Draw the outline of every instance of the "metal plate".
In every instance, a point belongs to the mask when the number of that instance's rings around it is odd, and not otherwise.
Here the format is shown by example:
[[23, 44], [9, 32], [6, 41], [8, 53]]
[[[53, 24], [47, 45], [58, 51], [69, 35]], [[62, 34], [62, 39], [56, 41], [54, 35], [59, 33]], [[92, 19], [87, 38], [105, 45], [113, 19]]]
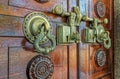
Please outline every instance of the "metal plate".
[[47, 56], [37, 55], [39, 56], [34, 57], [29, 63], [27, 69], [27, 74], [29, 79], [50, 79], [52, 75], [54, 70], [54, 66], [50, 58]]
[[105, 51], [101, 50], [98, 50], [96, 53], [95, 58], [96, 64], [101, 67], [102, 65], [103, 67], [106, 63], [106, 55]]
[[97, 15], [102, 18], [103, 17], [105, 16], [106, 12], [106, 8], [103, 2], [102, 1], [98, 1], [95, 6], [95, 10]]

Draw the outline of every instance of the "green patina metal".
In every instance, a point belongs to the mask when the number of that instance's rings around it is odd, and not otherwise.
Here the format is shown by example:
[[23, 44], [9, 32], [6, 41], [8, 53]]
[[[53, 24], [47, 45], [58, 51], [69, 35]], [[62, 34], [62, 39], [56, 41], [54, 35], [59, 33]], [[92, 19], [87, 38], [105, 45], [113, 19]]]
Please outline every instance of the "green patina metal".
[[[111, 40], [109, 35], [110, 35], [108, 31], [105, 31], [104, 26], [103, 28], [102, 24], [107, 24], [108, 22], [108, 20], [107, 19], [101, 20], [94, 18], [90, 18], [86, 16], [83, 16], [80, 11], [78, 7], [74, 7], [72, 12], [68, 12], [64, 11], [64, 9], [59, 5], [57, 5], [52, 11], [52, 13], [56, 14], [60, 16], [63, 16], [68, 18], [66, 24], [60, 24], [57, 29], [57, 43], [60, 44], [70, 44], [76, 42], [74, 43], [79, 43], [81, 42], [80, 33], [75, 29], [77, 29], [77, 25], [78, 27], [82, 21], [86, 21], [90, 22], [90, 27], [86, 27], [83, 32], [84, 32], [84, 43], [96, 43], [103, 44], [106, 49], [110, 48], [111, 46]], [[51, 51], [55, 49], [56, 45], [56, 41], [55, 37], [52, 33], [52, 29], [48, 19], [43, 13], [39, 12], [33, 12], [26, 16], [26, 17], [24, 21], [23, 28], [24, 34], [29, 41], [34, 44], [35, 49], [38, 53], [47, 54]], [[51, 46], [43, 47], [42, 48], [41, 44], [44, 44], [49, 41], [51, 42]]]
[[89, 22], [90, 22], [90, 27], [86, 27], [83, 32], [84, 32], [84, 41], [82, 42], [87, 43], [96, 43], [103, 44], [106, 49], [110, 48], [111, 46], [111, 40], [109, 34], [109, 32], [107, 31], [105, 31], [104, 26], [103, 28], [102, 24], [106, 24], [108, 23], [108, 19], [100, 20], [96, 18], [90, 18], [86, 16], [83, 16], [80, 11], [78, 7], [73, 7], [73, 11], [71, 12], [67, 12], [59, 5], [57, 5], [54, 9], [53, 7], [52, 13], [60, 16], [67, 17], [67, 21], [66, 25], [64, 24], [60, 24], [57, 29], [57, 43], [60, 44], [70, 44], [74, 42], [79, 43], [81, 41], [80, 37], [80, 33], [76, 30], [77, 26], [79, 26], [82, 21]]
[[104, 26], [103, 28], [102, 24], [107, 24], [108, 23], [108, 19], [105, 18], [103, 21], [96, 18], [91, 19], [93, 18], [84, 17], [85, 22], [86, 21], [90, 21], [91, 23], [90, 27], [85, 29], [84, 34], [85, 35], [84, 40], [85, 43], [96, 43], [103, 44], [106, 49], [109, 49], [111, 46], [111, 42], [110, 35], [109, 31], [105, 31]]
[[77, 26], [76, 28], [77, 25], [78, 27], [82, 19], [82, 15], [78, 7], [74, 7], [73, 10], [73, 12], [68, 12], [64, 11], [64, 9], [59, 5], [57, 5], [52, 11], [53, 14], [56, 14], [60, 16], [67, 17], [68, 17], [67, 21], [68, 20], [66, 25], [64, 24], [60, 24], [57, 29], [57, 37], [58, 35], [57, 39], [57, 43], [60, 44], [70, 44], [75, 42], [78, 43], [80, 42], [80, 33], [79, 35], [78, 31], [76, 31]]
[[[42, 13], [40, 12], [33, 12], [31, 13], [27, 16], [26, 17], [24, 21], [23, 27], [23, 31], [25, 36], [29, 41], [29, 42], [33, 43], [34, 47], [36, 52], [44, 54], [47, 54], [51, 51], [55, 49], [56, 45], [56, 40], [54, 34], [53, 36], [51, 29], [52, 31], [51, 24], [49, 22], [48, 18]], [[51, 42], [51, 46], [42, 47], [41, 44], [45, 44], [47, 42], [49, 41]]]

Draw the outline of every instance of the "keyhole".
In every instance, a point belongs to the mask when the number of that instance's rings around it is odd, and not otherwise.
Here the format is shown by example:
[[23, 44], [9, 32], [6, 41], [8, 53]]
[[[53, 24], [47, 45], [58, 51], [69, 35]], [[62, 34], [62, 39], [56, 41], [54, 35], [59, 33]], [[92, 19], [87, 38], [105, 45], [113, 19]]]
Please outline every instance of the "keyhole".
[[67, 43], [69, 41], [69, 37], [67, 35], [66, 37], [67, 41], [66, 39]]

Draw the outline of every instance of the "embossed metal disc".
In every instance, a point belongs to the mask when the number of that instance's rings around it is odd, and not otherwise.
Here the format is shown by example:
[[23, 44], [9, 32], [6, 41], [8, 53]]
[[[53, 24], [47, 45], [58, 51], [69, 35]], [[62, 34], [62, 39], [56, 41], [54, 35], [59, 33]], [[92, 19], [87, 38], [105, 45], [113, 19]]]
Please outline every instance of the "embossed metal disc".
[[[23, 30], [24, 34], [28, 40], [32, 43], [33, 43], [38, 33], [39, 35], [40, 31], [40, 28], [43, 28], [40, 26], [47, 26], [46, 30], [47, 29], [50, 29], [51, 27], [50, 28], [51, 24], [50, 24], [48, 19], [47, 16], [40, 12], [33, 12], [28, 15], [26, 17], [23, 24]], [[45, 42], [47, 40], [45, 37], [43, 42]], [[41, 25], [44, 23], [46, 25]]]
[[99, 17], [104, 17], [106, 12], [106, 8], [103, 2], [102, 1], [98, 1], [96, 4], [95, 9], [96, 12]]
[[101, 50], [98, 50], [96, 53], [95, 58], [96, 64], [99, 66], [104, 66], [106, 63], [106, 55], [105, 51]]
[[54, 66], [50, 58], [46, 56], [39, 55], [35, 57], [30, 61], [30, 63], [28, 65], [27, 70], [27, 74], [29, 79], [50, 79], [52, 75], [54, 70]]

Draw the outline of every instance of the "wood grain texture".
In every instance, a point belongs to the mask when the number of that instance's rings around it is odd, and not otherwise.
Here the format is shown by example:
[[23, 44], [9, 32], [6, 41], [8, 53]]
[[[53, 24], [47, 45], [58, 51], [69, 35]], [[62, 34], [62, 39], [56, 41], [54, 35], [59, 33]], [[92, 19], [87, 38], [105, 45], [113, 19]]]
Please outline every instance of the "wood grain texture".
[[77, 46], [78, 45], [74, 44], [68, 47], [70, 48], [68, 49], [69, 51], [69, 78], [72, 79], [77, 79]]
[[[30, 13], [34, 11], [41, 11], [45, 13], [51, 21], [53, 29], [53, 34], [56, 35], [56, 28], [58, 24], [56, 23], [64, 22], [64, 19], [55, 15], [54, 15], [51, 13], [50, 13], [53, 7], [58, 4], [62, 5], [65, 9], [66, 11], [67, 9], [67, 0], [51, 0], [50, 2], [43, 4], [37, 3], [36, 1], [32, 0], [28, 2], [27, 2], [28, 0], [7, 0], [3, 0], [5, 1], [0, 1], [0, 47], [2, 47], [0, 50], [1, 57], [1, 61], [4, 61], [5, 63], [0, 62], [0, 79], [8, 79], [9, 76], [9, 79], [27, 79], [26, 72], [26, 68], [28, 63], [33, 57], [37, 55], [34, 51], [32, 44], [29, 43], [24, 37], [23, 31], [22, 30], [22, 26], [25, 16]], [[67, 46], [57, 46], [55, 50], [49, 54], [55, 66], [53, 75], [51, 79], [68, 79], [68, 75], [67, 77], [68, 71], [68, 64], [67, 60], [68, 60], [67, 54], [68, 50], [67, 51]], [[6, 56], [10, 55], [7, 58]], [[4, 46], [4, 49], [1, 49], [3, 48]], [[9, 50], [6, 49], [10, 48], [9, 49]], [[9, 58], [9, 60], [5, 60], [8, 59]], [[9, 70], [7, 69], [8, 67], [9, 69]], [[4, 51], [5, 50], [7, 51]], [[4, 57], [6, 58], [3, 58]], [[2, 68], [4, 69], [1, 69]]]
[[112, 19], [113, 15], [112, 11], [113, 12], [112, 8], [112, 4], [113, 4], [112, 0], [106, 1], [108, 0], [101, 0], [99, 1], [102, 1], [103, 5], [104, 4], [106, 11], [104, 12], [106, 12], [104, 17], [100, 18], [99, 17], [97, 14], [95, 8], [96, 10], [96, 4], [99, 0], [90, 0], [93, 2], [91, 2], [92, 12], [92, 16], [100, 19], [103, 20], [104, 18], [108, 18], [109, 23], [105, 25], [104, 24], [104, 28], [107, 30], [109, 30], [113, 29], [113, 20]]
[[8, 48], [2, 47], [0, 47], [0, 79], [8, 79]]
[[[90, 79], [90, 77], [89, 73], [90, 67], [89, 68], [90, 64], [89, 61], [90, 63], [90, 55], [89, 51], [90, 53], [89, 49], [89, 45], [82, 42], [82, 43], [79, 44], [79, 53], [78, 51], [79, 55], [79, 72], [80, 70], [79, 75], [80, 75], [79, 78], [82, 79]], [[84, 15], [90, 16], [89, 10], [91, 10], [90, 1], [91, 0], [79, 0], [79, 5], [81, 13]], [[81, 34], [81, 39], [83, 37], [82, 30], [85, 29], [86, 25], [86, 22], [82, 22], [80, 25], [79, 30]]]
[[[91, 79], [102, 78], [107, 74], [111, 73], [111, 68], [112, 68], [111, 63], [112, 65], [111, 54], [109, 53], [112, 53], [108, 50], [107, 50], [104, 48], [100, 46], [94, 45], [95, 46], [90, 46], [90, 71]], [[96, 53], [98, 50], [102, 50], [105, 51], [106, 55], [106, 61], [105, 65], [100, 67], [100, 66], [97, 65], [95, 59]], [[113, 74], [111, 74], [111, 75], [112, 75]], [[112, 79], [112, 78], [111, 77], [111, 79]]]
[[67, 0], [50, 0], [49, 2], [45, 3], [39, 3], [35, 0], [9, 0], [9, 5], [12, 6], [23, 8], [29, 9], [32, 10], [42, 11], [47, 12], [51, 12], [52, 8], [59, 4], [61, 4], [65, 9], [66, 11], [67, 7], [68, 6], [64, 6], [67, 4]]
[[[22, 18], [14, 16], [9, 16], [3, 15], [5, 16], [1, 15], [0, 16], [0, 36], [9, 36], [22, 37], [24, 36], [22, 28], [24, 20], [24, 18]], [[56, 22], [52, 22], [54, 21], [50, 19], [50, 21], [53, 21], [49, 23], [51, 23], [51, 27], [53, 28], [53, 33], [56, 34], [56, 26], [58, 22], [59, 24], [61, 19], [59, 18], [55, 18], [53, 15], [54, 20], [56, 20]], [[65, 21], [63, 20], [62, 20], [63, 22]], [[48, 15], [50, 15], [49, 13]]]
[[89, 61], [90, 57], [89, 56], [89, 45], [88, 45], [81, 43], [80, 46], [79, 50], [81, 51], [79, 51], [80, 55], [79, 53], [80, 57], [79, 55], [80, 59], [79, 57], [80, 65], [80, 79], [89, 79], [89, 68], [90, 70], [89, 66], [90, 62], [89, 64], [90, 59]]
[[[80, 8], [82, 12], [82, 14], [87, 15], [91, 17], [98, 17], [94, 11], [94, 7], [95, 3], [99, 0], [50, 0], [50, 2], [42, 4], [37, 2], [34, 0], [0, 0], [0, 79], [8, 79], [7, 77], [9, 76], [9, 79], [23, 79], [27, 79], [26, 72], [26, 67], [28, 63], [33, 57], [37, 55], [34, 51], [33, 45], [28, 42], [29, 41], [25, 39], [22, 29], [22, 25], [26, 15], [34, 11], [41, 11], [45, 13], [48, 17], [49, 18], [53, 28], [53, 33], [56, 37], [56, 29], [58, 25], [62, 22], [66, 22], [66, 18], [62, 18], [55, 15], [51, 14], [51, 10], [55, 5], [59, 4], [63, 6], [66, 11], [71, 11], [73, 7], [79, 5]], [[113, 46], [109, 50], [105, 50], [107, 55], [107, 61], [106, 65], [102, 67], [98, 67], [95, 63], [94, 59], [96, 51], [100, 48], [104, 49], [102, 46], [98, 45], [92, 45], [81, 43], [78, 49], [78, 45], [74, 44], [73, 44], [69, 46], [57, 46], [56, 49], [49, 54], [55, 66], [54, 72], [52, 78], [50, 79], [77, 79], [79, 75], [79, 79], [113, 79], [112, 71], [113, 57]], [[113, 9], [112, 8], [113, 0], [107, 1], [109, 0], [102, 0], [104, 3], [107, 9], [105, 17], [99, 19], [103, 19], [107, 17], [109, 19], [109, 23], [108, 25], [104, 25], [105, 29], [110, 31], [111, 32], [112, 44], [113, 45], [113, 12], [112, 14]], [[86, 24], [85, 23], [81, 23], [79, 30], [81, 33], [81, 30], [85, 28]], [[119, 46], [119, 34], [115, 32], [117, 39], [116, 46]], [[119, 18], [119, 14], [117, 14], [116, 18], [118, 18], [116, 22], [119, 27]], [[119, 28], [117, 27], [115, 31], [119, 33]], [[116, 48], [116, 52], [119, 53], [119, 48]], [[7, 69], [9, 66], [9, 74]], [[79, 60], [80, 65], [78, 64], [78, 60]], [[119, 67], [119, 64], [115, 65]], [[79, 67], [80, 68], [78, 71], [78, 65]], [[8, 57], [9, 55], [9, 59], [8, 61]], [[118, 8], [116, 11], [119, 10]], [[117, 58], [119, 59], [118, 55]], [[77, 72], [79, 71], [80, 73]]]
[[[27, 49], [30, 48], [26, 46], [24, 47], [9, 47], [9, 79], [27, 79], [26, 73], [26, 69], [29, 61], [34, 57], [34, 56], [39, 55], [33, 51]], [[67, 63], [66, 59], [67, 61], [66, 57], [67, 58], [66, 56], [68, 55], [65, 55], [66, 49], [63, 47], [61, 47], [61, 49], [63, 51], [59, 51], [60, 49], [57, 49], [60, 47], [56, 48], [56, 50], [51, 53], [50, 56], [54, 64], [54, 66], [55, 70], [52, 78], [50, 79], [57, 79], [55, 78], [59, 79], [67, 79], [67, 76], [64, 74], [67, 74], [67, 69], [66, 71], [67, 67], [66, 69], [67, 65], [66, 67]], [[58, 75], [61, 77], [58, 78], [57, 74]], [[59, 54], [63, 53], [62, 54], [62, 55]], [[56, 56], [58, 57], [53, 57]], [[59, 62], [56, 62], [57, 61]]]
[[[60, 4], [64, 7], [65, 10], [67, 10], [67, 3], [66, 2], [68, 1], [64, 0], [65, 1], [57, 0], [53, 0], [53, 2], [47, 3], [46, 2], [44, 6], [43, 3], [41, 5], [39, 2], [39, 5], [36, 1], [32, 0], [30, 2], [26, 2], [26, 0], [21, 0], [24, 2], [26, 3], [24, 4], [29, 4], [28, 8], [29, 7], [35, 8], [33, 9], [25, 8], [24, 6], [22, 7], [10, 5], [11, 2], [13, 1], [13, 3], [23, 4], [25, 3], [19, 3], [22, 1], [20, 0], [20, 2], [16, 0], [14, 1], [12, 0], [11, 1], [7, 0], [2, 0], [4, 1], [0, 1], [0, 14], [2, 15], [15, 16], [24, 18], [25, 16], [34, 11], [40, 12], [44, 12], [45, 14], [49, 16], [49, 18], [53, 21], [61, 22], [61, 20], [64, 20], [62, 18], [58, 17], [57, 16], [52, 14], [51, 12], [52, 8], [54, 8], [56, 4], [57, 6], [58, 2]], [[36, 6], [38, 9], [42, 9], [40, 10], [36, 10]], [[37, 6], [35, 5], [38, 4]], [[51, 6], [53, 7], [49, 7], [50, 6]], [[46, 6], [46, 10], [45, 8]], [[42, 6], [39, 6], [40, 5]], [[47, 11], [48, 10], [50, 11]]]
[[[81, 8], [85, 15], [86, 12], [89, 17], [94, 17], [100, 19], [108, 18], [109, 19], [109, 23], [106, 25], [104, 25], [104, 27], [105, 29], [110, 31], [110, 36], [112, 40], [112, 45], [110, 49], [108, 50], [107, 50], [100, 45], [99, 44], [95, 45], [91, 44], [87, 44], [81, 43], [80, 46], [79, 51], [80, 49], [79, 53], [80, 51], [80, 59], [79, 57], [80, 63], [80, 78], [83, 79], [113, 79], [113, 74], [112, 76], [113, 68], [113, 64], [112, 66], [113, 62], [113, 27], [114, 29], [113, 24], [113, 10], [112, 6], [113, 8], [112, 0], [109, 1], [109, 2], [106, 0], [100, 0], [103, 1], [103, 2], [106, 7], [107, 11], [106, 10], [106, 14], [103, 18], [99, 18], [95, 12], [95, 5], [97, 1], [100, 1], [98, 0], [87, 0], [86, 3], [87, 4], [88, 4], [87, 10], [86, 7], [87, 6], [85, 6]], [[95, 56], [98, 49], [102, 49], [106, 51], [107, 59], [106, 64], [104, 66], [100, 67], [98, 67], [95, 61]], [[83, 29], [85, 28], [83, 27], [85, 26], [81, 25], [80, 30]], [[88, 25], [86, 25], [83, 23], [86, 27]], [[82, 2], [82, 0], [79, 1]], [[80, 2], [79, 6], [81, 4]], [[86, 8], [87, 11], [85, 11]]]
[[[77, 45], [75, 44], [71, 44], [73, 45], [69, 45], [68, 48], [68, 57], [69, 55], [68, 59], [69, 57], [68, 61], [69, 65], [68, 70], [69, 68], [69, 74], [68, 72], [69, 79], [77, 79], [77, 70], [78, 72], [77, 68], [77, 64], [78, 66], [77, 61], [77, 53], [78, 53], [77, 49]], [[67, 9], [69, 12], [73, 10], [73, 7], [77, 6], [77, 0], [69, 0], [68, 5], [68, 9]]]
[[[108, 50], [107, 50], [101, 46], [99, 44], [98, 46], [94, 45], [96, 46], [92, 45], [90, 47], [90, 51], [89, 49], [90, 53], [90, 73], [89, 71], [90, 77], [92, 79], [100, 79], [98, 78], [103, 79], [105, 78], [106, 79], [113, 79], [113, 74], [112, 76], [113, 68], [113, 64], [112, 66], [113, 62], [113, 27], [114, 29], [113, 24], [113, 16], [112, 18], [113, 14], [113, 7], [112, 9], [113, 5], [113, 0], [110, 0], [109, 2], [106, 0], [101, 0], [104, 4], [106, 8], [106, 13], [104, 17], [103, 18], [99, 18], [95, 12], [94, 8], [95, 10], [95, 5], [97, 1], [100, 1], [98, 0], [91, 0], [91, 5], [93, 8], [90, 12], [92, 13], [92, 17], [95, 17], [101, 19], [108, 18], [109, 22], [106, 26], [105, 24], [104, 27], [106, 30], [109, 30], [111, 39], [112, 39], [112, 45], [110, 49]], [[106, 51], [107, 59], [106, 64], [104, 66], [100, 67], [98, 67], [95, 63], [94, 56], [95, 58], [95, 53], [98, 49], [102, 49]], [[111, 75], [108, 77], [104, 77], [107, 75]]]

